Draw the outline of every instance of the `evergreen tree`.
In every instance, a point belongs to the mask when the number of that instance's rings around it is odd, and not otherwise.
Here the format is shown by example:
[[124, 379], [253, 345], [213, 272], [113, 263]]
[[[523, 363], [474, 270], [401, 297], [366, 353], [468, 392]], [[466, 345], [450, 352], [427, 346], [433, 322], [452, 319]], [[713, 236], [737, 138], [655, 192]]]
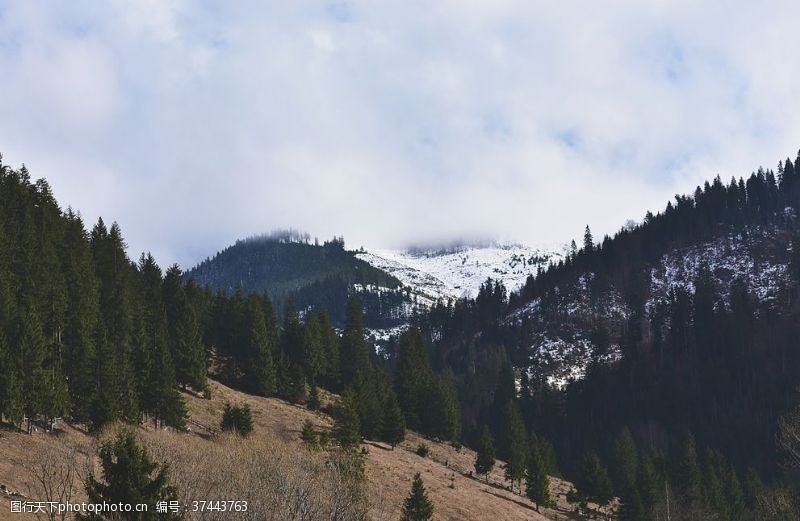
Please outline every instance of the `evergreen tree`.
[[699, 503], [701, 499], [702, 489], [702, 476], [698, 461], [694, 436], [692, 434], [688, 434], [685, 439], [682, 451], [677, 461], [674, 481], [678, 494], [688, 505], [694, 505]]
[[309, 410], [316, 411], [320, 409], [321, 405], [318, 387], [315, 383], [312, 383], [310, 390], [309, 397], [307, 405]]
[[524, 476], [528, 459], [527, 435], [517, 403], [511, 399], [507, 404], [504, 411], [504, 452], [506, 455], [507, 461], [505, 469], [505, 478], [511, 482], [513, 487], [514, 482], [520, 482]]
[[427, 403], [430, 397], [426, 395], [426, 390], [430, 388], [433, 382], [433, 377], [427, 351], [420, 330], [412, 327], [403, 333], [400, 338], [395, 377], [395, 387], [400, 405], [405, 415], [405, 419], [408, 426], [413, 429], [422, 429], [422, 423], [423, 405]]
[[588, 225], [587, 225], [584, 232], [583, 247], [583, 253], [592, 253], [594, 246], [594, 240], [592, 234]]
[[174, 362], [177, 382], [184, 387], [188, 385], [197, 390], [203, 390], [206, 385], [207, 362], [196, 315], [188, 300], [182, 282], [182, 274], [180, 268], [176, 265], [172, 265], [166, 272], [163, 284], [163, 295], [166, 312], [171, 355]]
[[404, 501], [401, 520], [404, 521], [426, 521], [432, 519], [434, 508], [427, 495], [420, 473], [416, 473], [414, 477], [410, 494]]
[[267, 329], [267, 324], [261, 303], [257, 296], [251, 295], [248, 299], [246, 325], [247, 325], [244, 368], [244, 380], [245, 388], [256, 394], [267, 396], [275, 393], [277, 386], [275, 368], [272, 357], [273, 347], [270, 343], [270, 336]]
[[478, 442], [477, 449], [476, 460], [474, 466], [477, 474], [483, 474], [488, 482], [488, 476], [495, 464], [495, 456], [494, 443], [488, 428], [485, 424]]
[[310, 420], [305, 420], [301, 432], [301, 439], [308, 449], [312, 450], [317, 450], [319, 447], [317, 434]]
[[99, 482], [91, 473], [86, 483], [86, 490], [89, 502], [96, 504], [102, 503], [135, 505], [140, 504], [148, 505], [147, 512], [117, 512], [104, 516], [95, 513], [78, 514], [77, 519], [89, 521], [99, 521], [105, 519], [122, 519], [134, 521], [151, 520], [182, 520], [182, 515], [174, 513], [156, 513], [156, 503], [163, 501], [178, 501], [177, 489], [169, 484], [168, 466], [155, 464], [144, 449], [137, 444], [133, 434], [129, 432], [118, 436], [114, 441], [105, 443], [100, 450], [100, 457], [103, 479]]
[[0, 420], [4, 419], [14, 425], [19, 425], [22, 420], [23, 414], [23, 400], [22, 391], [20, 383], [19, 373], [16, 362], [10, 350], [5, 336], [0, 329]]
[[253, 430], [252, 412], [248, 404], [238, 405], [233, 405], [226, 403], [224, 409], [223, 415], [220, 426], [223, 431], [230, 431], [245, 437], [249, 435]]
[[602, 464], [598, 455], [594, 452], [588, 452], [585, 457], [582, 465], [579, 477], [576, 484], [580, 493], [591, 501], [593, 501], [601, 505], [605, 505], [612, 499], [613, 495], [612, 485], [606, 469]]
[[345, 328], [341, 339], [340, 356], [341, 377], [343, 385], [351, 385], [355, 383], [358, 377], [366, 374], [370, 367], [369, 352], [364, 332], [362, 309], [358, 299], [354, 296], [349, 303]]
[[43, 335], [39, 318], [31, 303], [24, 307], [26, 311], [24, 318], [19, 325], [21, 333], [20, 350], [22, 401], [24, 413], [28, 419], [27, 430], [30, 435], [33, 427], [32, 422], [38, 415], [43, 413], [45, 405], [44, 401], [47, 389], [47, 375], [43, 366], [46, 354]]
[[353, 448], [361, 442], [360, 429], [360, 422], [357, 409], [355, 394], [350, 388], [344, 392], [334, 411], [334, 427], [333, 431], [334, 437], [343, 448], [348, 449]]
[[636, 447], [631, 432], [625, 427], [620, 433], [617, 438], [614, 445], [612, 465], [612, 476], [616, 494], [620, 496], [629, 492], [636, 486], [638, 467], [638, 459]]
[[541, 506], [548, 507], [552, 505], [549, 489], [549, 478], [547, 474], [544, 461], [536, 445], [532, 445], [528, 459], [526, 477], [526, 494], [529, 499], [536, 504], [537, 513]]
[[383, 428], [382, 439], [391, 445], [392, 449], [398, 444], [402, 442], [405, 438], [405, 422], [403, 414], [399, 406], [395, 393], [390, 391], [387, 397], [384, 409]]

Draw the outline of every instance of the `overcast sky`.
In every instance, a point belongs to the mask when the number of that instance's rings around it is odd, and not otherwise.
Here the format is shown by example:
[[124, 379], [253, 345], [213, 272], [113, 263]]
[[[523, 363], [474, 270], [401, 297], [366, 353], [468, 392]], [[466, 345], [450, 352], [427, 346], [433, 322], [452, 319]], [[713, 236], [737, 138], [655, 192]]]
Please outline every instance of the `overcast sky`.
[[689, 192], [706, 178], [746, 175], [760, 165], [771, 167], [800, 147], [800, 2], [718, 2], [648, 2], [429, 1], [111, 1], [0, 1], [0, 150], [7, 165], [26, 164], [34, 177], [47, 177], [63, 207], [72, 204], [91, 224], [99, 216], [120, 222], [132, 256], [150, 249], [162, 265], [177, 261], [187, 268], [240, 237], [284, 227], [297, 227], [321, 238], [343, 234], [350, 246], [394, 247], [406, 242], [469, 234], [536, 244], [559, 244], [580, 236], [587, 222], [598, 236], [615, 231], [628, 219], [640, 220], [647, 209], [660, 209], [673, 194]]

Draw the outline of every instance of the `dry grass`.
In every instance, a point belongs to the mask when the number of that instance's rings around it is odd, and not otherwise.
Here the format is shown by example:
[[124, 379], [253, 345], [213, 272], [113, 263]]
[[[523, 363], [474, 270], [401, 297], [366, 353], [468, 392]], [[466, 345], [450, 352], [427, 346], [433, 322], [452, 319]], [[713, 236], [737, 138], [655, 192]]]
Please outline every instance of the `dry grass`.
[[[384, 444], [368, 442], [364, 446], [368, 452], [365, 459], [366, 486], [360, 488], [353, 478], [354, 471], [350, 463], [326, 452], [310, 452], [302, 444], [299, 433], [305, 420], [310, 420], [318, 430], [329, 430], [333, 423], [327, 415], [275, 399], [250, 396], [212, 381], [210, 401], [187, 393], [185, 397], [190, 416], [188, 434], [153, 429], [151, 425], [137, 429], [137, 434], [155, 460], [169, 462], [173, 482], [178, 488], [184, 501], [217, 499], [248, 500], [250, 505], [248, 514], [223, 514], [206, 512], [191, 519], [256, 519], [260, 520], [373, 519], [378, 521], [398, 519], [403, 499], [408, 494], [414, 473], [420, 472], [435, 508], [434, 518], [438, 520], [514, 520], [577, 519], [563, 497], [571, 485], [558, 479], [551, 480], [552, 495], [557, 498], [556, 507], [536, 512], [533, 504], [521, 495], [508, 489], [502, 477], [502, 462], [498, 462], [487, 483], [471, 475], [475, 453], [465, 448], [458, 451], [449, 445], [430, 441], [409, 431], [407, 440], [393, 450]], [[65, 448], [79, 446], [83, 452], [95, 450], [100, 442], [71, 427], [65, 427], [59, 437], [39, 432], [31, 436], [3, 430], [0, 436], [0, 482], [33, 498], [40, 498], [40, 493], [27, 486], [21, 461], [34, 462], [54, 446], [63, 453]], [[220, 434], [219, 423], [225, 403], [250, 404], [255, 427], [252, 437], [242, 439]], [[26, 520], [35, 518], [9, 514], [8, 498], [0, 494], [0, 519]], [[420, 443], [426, 443], [431, 451], [426, 459], [414, 454]], [[113, 435], [116, 430], [110, 429], [100, 436], [101, 440]], [[322, 395], [323, 404], [332, 402], [330, 395]]]

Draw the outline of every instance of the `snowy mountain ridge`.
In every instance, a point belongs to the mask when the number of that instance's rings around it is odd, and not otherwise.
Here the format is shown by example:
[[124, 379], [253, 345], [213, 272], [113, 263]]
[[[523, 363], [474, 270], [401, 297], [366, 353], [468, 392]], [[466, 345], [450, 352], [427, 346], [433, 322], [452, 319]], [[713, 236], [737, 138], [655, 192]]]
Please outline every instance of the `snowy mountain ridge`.
[[482, 284], [489, 278], [502, 281], [509, 291], [517, 290], [523, 285], [529, 275], [535, 275], [538, 269], [563, 258], [563, 252], [556, 249], [548, 249], [515, 244], [499, 244], [489, 243], [476, 246], [466, 246], [455, 248], [421, 250], [417, 249], [403, 251], [384, 249], [372, 249], [357, 253], [356, 257], [394, 276], [415, 293], [420, 303], [429, 306], [440, 300], [446, 301], [466, 297], [474, 298]]

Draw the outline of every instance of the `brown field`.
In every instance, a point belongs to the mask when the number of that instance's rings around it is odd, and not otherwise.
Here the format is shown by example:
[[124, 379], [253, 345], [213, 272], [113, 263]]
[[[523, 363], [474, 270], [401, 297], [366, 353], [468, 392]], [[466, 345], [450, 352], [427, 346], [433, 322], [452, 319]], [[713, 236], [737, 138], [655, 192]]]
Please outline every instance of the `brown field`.
[[[137, 429], [138, 436], [156, 460], [170, 462], [173, 483], [177, 486], [184, 501], [196, 499], [248, 499], [252, 505], [249, 514], [206, 514], [195, 519], [357, 519], [365, 515], [377, 521], [399, 519], [402, 502], [409, 491], [413, 474], [420, 472], [435, 508], [434, 520], [556, 520], [578, 519], [564, 497], [571, 485], [559, 479], [551, 479], [551, 493], [557, 499], [555, 508], [536, 512], [534, 505], [519, 493], [511, 492], [502, 476], [502, 462], [498, 461], [487, 483], [471, 475], [475, 454], [465, 447], [458, 451], [449, 445], [429, 440], [409, 431], [405, 442], [393, 449], [381, 443], [366, 442], [363, 446], [366, 451], [367, 494], [364, 498], [351, 478], [346, 465], [330, 465], [326, 452], [307, 451], [298, 437], [305, 419], [310, 419], [318, 430], [329, 430], [332, 424], [330, 416], [276, 399], [250, 396], [211, 380], [211, 400], [184, 394], [189, 413], [189, 433], [155, 430], [149, 425]], [[66, 461], [72, 470], [73, 501], [85, 497], [81, 483], [89, 465], [96, 469], [95, 452], [99, 442], [79, 429], [62, 423], [57, 435], [38, 431], [30, 435], [5, 429], [0, 432], [0, 484], [31, 499], [45, 499], [33, 476], [44, 467], [57, 468]], [[218, 425], [226, 402], [249, 404], [253, 412], [255, 432], [246, 440], [219, 434]], [[0, 490], [0, 520], [28, 521], [36, 516], [10, 513], [10, 497]], [[426, 459], [415, 454], [417, 446], [424, 443], [431, 449]], [[103, 440], [122, 426], [99, 435]], [[323, 395], [323, 404], [332, 397]]]

